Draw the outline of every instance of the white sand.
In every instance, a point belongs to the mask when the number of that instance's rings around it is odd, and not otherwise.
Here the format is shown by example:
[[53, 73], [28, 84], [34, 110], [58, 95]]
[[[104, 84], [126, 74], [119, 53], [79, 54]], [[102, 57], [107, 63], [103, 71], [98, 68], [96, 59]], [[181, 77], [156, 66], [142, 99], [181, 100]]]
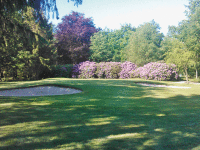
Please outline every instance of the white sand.
[[154, 84], [140, 83], [136, 83], [144, 86], [155, 87], [160, 87], [173, 88], [185, 88], [183, 89], [187, 88], [185, 89], [190, 88], [192, 87], [188, 87], [174, 86], [160, 85]]
[[4, 90], [0, 90], [0, 96], [41, 96], [54, 95], [58, 95], [73, 94], [82, 92], [81, 90], [77, 90], [75, 89], [62, 87], [52, 86], [37, 86], [39, 87], [34, 87], [18, 89]]
[[[181, 81], [177, 82], [173, 82], [176, 83], [182, 83], [180, 84], [184, 83], [188, 83], [185, 81]], [[189, 80], [189, 84], [195, 84], [200, 85], [200, 83], [190, 82]]]

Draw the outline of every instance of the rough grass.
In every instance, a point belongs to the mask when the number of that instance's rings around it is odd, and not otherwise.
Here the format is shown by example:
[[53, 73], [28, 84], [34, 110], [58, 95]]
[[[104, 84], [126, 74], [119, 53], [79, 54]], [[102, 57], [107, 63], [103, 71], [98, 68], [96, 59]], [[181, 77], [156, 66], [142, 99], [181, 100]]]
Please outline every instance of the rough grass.
[[[7, 150], [60, 149], [94, 149], [98, 150], [105, 149], [136, 149], [140, 150], [155, 149], [159, 150], [163, 149], [167, 150], [200, 149], [200, 85], [188, 84], [179, 84], [172, 82], [146, 81], [139, 79], [117, 80], [102, 80], [92, 79], [86, 80], [58, 78], [54, 78], [37, 81], [9, 82], [0, 82], [0, 89], [35, 86], [38, 85], [52, 84], [69, 86], [84, 90], [80, 94], [69, 95], [35, 97], [0, 97], [0, 150]], [[144, 82], [169, 85], [184, 86], [190, 86], [192, 89], [173, 89], [167, 88], [147, 87], [136, 84], [135, 82]]]

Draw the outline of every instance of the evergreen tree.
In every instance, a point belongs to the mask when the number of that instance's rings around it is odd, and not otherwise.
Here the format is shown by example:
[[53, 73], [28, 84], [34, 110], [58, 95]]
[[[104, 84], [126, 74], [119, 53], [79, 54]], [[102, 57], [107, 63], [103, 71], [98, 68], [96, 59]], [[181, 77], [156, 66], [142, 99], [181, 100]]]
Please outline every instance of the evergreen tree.
[[[0, 37], [1, 44], [0, 51], [1, 54], [0, 61], [3, 62], [0, 67], [1, 71], [5, 70], [10, 73], [10, 77], [12, 73], [15, 79], [17, 76], [17, 69], [25, 78], [29, 78], [32, 76], [37, 79], [41, 70], [45, 66], [47, 67], [49, 63], [49, 59], [52, 58], [53, 52], [55, 51], [51, 45], [53, 41], [52, 24], [48, 24], [48, 21], [42, 13], [39, 16], [37, 11], [30, 7], [27, 7], [26, 11], [21, 12], [17, 11], [13, 12], [9, 17], [14, 22], [16, 19], [20, 26], [14, 26], [8, 22], [3, 22], [0, 24], [2, 28], [0, 32], [2, 33]], [[22, 26], [31, 31], [32, 32], [21, 32], [23, 29], [19, 27]]]

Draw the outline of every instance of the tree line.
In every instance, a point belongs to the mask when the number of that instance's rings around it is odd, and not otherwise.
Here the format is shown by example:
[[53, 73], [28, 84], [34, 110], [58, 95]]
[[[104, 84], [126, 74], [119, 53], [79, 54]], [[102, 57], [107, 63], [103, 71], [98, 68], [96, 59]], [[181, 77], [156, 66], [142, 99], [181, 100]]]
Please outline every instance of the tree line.
[[[70, 14], [63, 17], [61, 22], [56, 27], [52, 24], [48, 22], [48, 15], [45, 15], [46, 10], [44, 9], [49, 7], [42, 7], [39, 10], [37, 5], [32, 5], [31, 1], [22, 7], [20, 4], [9, 1], [12, 7], [12, 11], [6, 11], [11, 7], [6, 5], [1, 7], [0, 42], [0, 69], [1, 77], [6, 75], [11, 76], [15, 79], [21, 75], [26, 79], [38, 79], [43, 77], [51, 70], [51, 66], [55, 65], [74, 64], [74, 65], [87, 60], [98, 62], [122, 62], [129, 61], [141, 66], [151, 62], [163, 61], [163, 62], [176, 64], [180, 72], [186, 75], [187, 79], [189, 75], [198, 78], [200, 60], [199, 56], [200, 52], [200, 9], [200, 0], [190, 0], [188, 6], [186, 6], [186, 12], [187, 19], [180, 22], [178, 26], [169, 26], [168, 34], [165, 36], [161, 33], [159, 24], [153, 20], [142, 24], [136, 28], [129, 24], [122, 25], [120, 29], [116, 30], [104, 29], [97, 28], [93, 22], [92, 18], [85, 18], [84, 13], [73, 12]], [[38, 1], [39, 6], [45, 6], [44, 0]], [[56, 5], [52, 5], [52, 10], [57, 11]], [[75, 1], [75, 4], [82, 4], [82, 1]], [[46, 6], [50, 6], [47, 2]]]
[[[122, 62], [126, 61], [130, 61], [140, 66], [151, 62], [162, 61], [167, 63], [171, 63], [175, 64], [178, 68], [179, 72], [185, 75], [187, 81], [189, 75], [198, 78], [198, 75], [200, 63], [200, 57], [199, 59], [200, 51], [200, 0], [190, 0], [185, 12], [187, 19], [182, 21], [176, 26], [169, 26], [167, 36], [164, 36], [160, 31], [160, 26], [153, 20], [149, 22], [145, 23], [141, 25], [136, 28], [134, 28], [129, 25], [122, 26], [120, 30], [110, 31], [107, 29], [94, 34], [91, 38], [90, 55], [91, 53], [90, 60], [97, 62], [106, 61], [118, 61]], [[128, 27], [128, 31], [123, 29]]]
[[[50, 12], [56, 13], [56, 18], [59, 18], [58, 11], [56, 4], [56, 0], [47, 1], [45, 0], [1, 0], [0, 3], [0, 66], [0, 81], [4, 77], [10, 76], [16, 79], [21, 76], [21, 78], [28, 79], [40, 79], [41, 73], [45, 70], [49, 70], [51, 65], [55, 63], [57, 59], [57, 51], [55, 45], [55, 40], [53, 30], [53, 24], [48, 23], [49, 13]], [[82, 0], [70, 0], [76, 5], [82, 4]]]
[[[23, 74], [23, 78], [33, 78], [37, 79], [40, 73], [40, 70], [42, 70], [46, 67], [49, 67], [49, 64], [53, 63], [54, 59], [56, 58], [54, 55], [55, 50], [53, 38], [53, 31], [52, 33], [53, 27], [51, 23], [50, 25], [42, 12], [38, 12], [31, 8], [27, 6], [26, 11], [20, 10], [13, 12], [9, 14], [4, 14], [2, 21], [0, 24], [1, 27], [0, 34], [1, 35], [0, 40], [1, 44], [0, 49], [0, 66], [1, 78], [4, 72], [4, 76], [11, 76], [15, 79], [19, 74]], [[4, 16], [5, 16], [10, 20], [5, 19]]]

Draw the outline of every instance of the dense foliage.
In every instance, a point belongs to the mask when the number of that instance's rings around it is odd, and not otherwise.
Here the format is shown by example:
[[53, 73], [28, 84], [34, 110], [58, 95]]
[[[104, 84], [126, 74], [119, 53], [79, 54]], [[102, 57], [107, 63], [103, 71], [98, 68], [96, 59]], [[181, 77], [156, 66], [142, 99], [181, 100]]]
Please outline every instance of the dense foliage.
[[122, 63], [118, 62], [102, 62], [98, 63], [87, 61], [86, 62], [82, 62], [76, 65], [74, 65], [72, 73], [72, 77], [77, 78], [97, 78], [116, 79], [121, 78], [123, 79], [128, 78], [132, 78], [136, 77], [148, 79], [159, 80], [176, 80], [178, 77], [178, 71], [175, 65], [173, 64], [168, 64], [159, 62], [155, 62], [149, 63], [145, 65], [142, 67], [136, 68], [138, 67], [134, 64], [130, 62], [126, 62]]
[[182, 72], [186, 75], [186, 79], [188, 82], [188, 68], [189, 68], [196, 63], [195, 62], [192, 58], [194, 58], [195, 54], [194, 51], [189, 51], [186, 45], [182, 42], [177, 39], [173, 38], [169, 38], [168, 41], [168, 45], [165, 47], [170, 47], [168, 51], [166, 53], [165, 61], [169, 63], [175, 63], [180, 72]]
[[119, 62], [124, 61], [124, 57], [123, 57], [125, 52], [124, 51], [125, 46], [128, 44], [128, 40], [131, 33], [135, 31], [135, 28], [133, 27], [129, 24], [125, 24], [124, 26], [123, 24], [119, 30], [114, 30], [114, 31], [107, 29], [103, 29], [105, 30], [96, 33], [91, 37], [90, 56], [90, 58], [88, 58], [92, 61], [99, 62], [110, 62], [108, 61]]
[[107, 65], [106, 67], [106, 62], [101, 62], [97, 64], [97, 69], [95, 73], [98, 78], [105, 78], [106, 77], [105, 72]]
[[82, 62], [78, 64], [73, 67], [72, 76], [72, 77], [85, 78], [95, 78], [93, 77], [101, 78], [105, 78], [109, 79], [116, 78], [114, 79], [119, 78], [121, 70], [121, 63], [119, 62], [104, 62], [98, 63], [87, 61], [86, 62]]
[[56, 57], [55, 52], [53, 37], [53, 28], [52, 24], [49, 24], [48, 21], [41, 11], [39, 15], [32, 7], [27, 7], [26, 11], [20, 12], [16, 11], [9, 16], [12, 20], [16, 20], [22, 25], [29, 29], [29, 30], [35, 34], [30, 34], [30, 32], [21, 32], [22, 28], [17, 26], [13, 26], [9, 21], [1, 22], [0, 23], [1, 28], [0, 29], [0, 72], [4, 72], [4, 76], [10, 76], [14, 78], [25, 79], [32, 78], [37, 80], [39, 76], [44, 68], [49, 68], [50, 64], [54, 63]]
[[60, 56], [58, 60], [59, 64], [74, 64], [88, 60], [89, 56], [90, 37], [96, 32], [100, 30], [96, 28], [91, 18], [86, 18], [85, 19], [84, 14], [76, 12], [73, 11], [71, 14], [67, 15], [62, 18], [62, 22], [57, 25], [56, 29], [56, 33], [55, 37], [57, 41], [56, 45], [58, 50], [58, 55]]
[[173, 64], [167, 65], [169, 64], [157, 62], [152, 62], [147, 64], [142, 67], [137, 68], [134, 72], [133, 70], [132, 73], [131, 77], [137, 77], [146, 79], [161, 80], [177, 80], [178, 78], [178, 72], [176, 66]]
[[[141, 25], [136, 28], [128, 24], [122, 25], [120, 29], [116, 30], [111, 30], [107, 29], [101, 30], [96, 28], [91, 18], [85, 18], [83, 13], [74, 12], [63, 17], [62, 21], [53, 32], [53, 26], [44, 15], [46, 11], [57, 13], [56, 0], [47, 1], [45, 0], [35, 0], [21, 1], [1, 0], [0, 6], [0, 81], [2, 77], [13, 77], [13, 79], [36, 79], [61, 76], [62, 77], [67, 77], [88, 78], [123, 78], [137, 77], [160, 80], [176, 79], [177, 74], [165, 70], [171, 68], [163, 63], [159, 64], [154, 62], [161, 61], [170, 64], [175, 64], [179, 72], [184, 74], [187, 80], [190, 76], [198, 78], [198, 73], [200, 70], [200, 0], [189, 0], [189, 5], [187, 6], [186, 15], [187, 19], [182, 21], [177, 26], [169, 26], [168, 36], [164, 36], [160, 31], [159, 25], [154, 20]], [[75, 2], [75, 5], [82, 4], [82, 0], [70, 0]], [[73, 74], [70, 67], [62, 66], [65, 64], [73, 64]], [[56, 67], [49, 67], [56, 64]]]
[[125, 79], [126, 78], [130, 78], [131, 76], [132, 71], [134, 71], [137, 67], [137, 65], [133, 63], [127, 61], [123, 63], [122, 62], [121, 67], [122, 69], [120, 73], [120, 78]]
[[[195, 62], [193, 66], [190, 65], [185, 71], [184, 70], [186, 77], [187, 75], [186, 71], [190, 70], [196, 70], [196, 80], [198, 77], [198, 73], [200, 66], [200, 56], [199, 58], [200, 52], [200, 10], [200, 1], [198, 0], [189, 0], [189, 5], [186, 6], [186, 11], [185, 11], [187, 19], [180, 22], [178, 26], [169, 26], [169, 31], [168, 35], [171, 37], [178, 39], [179, 41], [184, 43], [184, 47], [186, 47], [189, 54], [193, 53], [193, 57], [190, 57], [189, 60], [185, 60], [184, 63], [187, 61], [188, 62], [193, 61]], [[190, 72], [189, 72], [190, 75], [195, 74]], [[187, 59], [188, 59], [186, 55], [185, 57]], [[182, 66], [184, 65], [183, 63]]]
[[[59, 16], [58, 11], [56, 3], [56, 0], [24, 0], [1, 0], [0, 5], [0, 15], [4, 14], [2, 13], [4, 12], [11, 13], [15, 11], [22, 10], [22, 9], [25, 10], [27, 6], [29, 6], [33, 8], [37, 11], [40, 11], [42, 8], [42, 10], [46, 15], [48, 12], [48, 19], [49, 17], [49, 13], [52, 12], [53, 12], [53, 19], [54, 17], [54, 13], [56, 13], [56, 17], [58, 20]], [[82, 4], [82, 0], [65, 0], [66, 2], [73, 1], [76, 6], [80, 5]]]
[[93, 77], [101, 78], [105, 78], [110, 79], [115, 78], [119, 78], [120, 74], [119, 74], [121, 70], [121, 63], [119, 62], [104, 62], [98, 63], [87, 61], [86, 62], [82, 62], [78, 64], [73, 67], [72, 76], [72, 77], [85, 78], [95, 78]]
[[162, 38], [165, 36], [159, 31], [160, 29], [159, 25], [153, 20], [154, 21], [149, 22], [139, 26], [136, 30], [137, 31], [133, 32], [129, 39], [128, 45], [126, 47], [126, 60], [136, 63], [138, 66], [142, 66], [147, 63], [156, 61], [161, 60], [162, 60], [162, 56], [163, 54], [161, 50], [160, 50]]
[[110, 79], [115, 79], [119, 78], [120, 75], [119, 74], [121, 71], [121, 63], [119, 62], [106, 62], [105, 65], [104, 70], [105, 78]]
[[[0, 66], [0, 78], [8, 76], [14, 79], [18, 78], [23, 79], [31, 78], [38, 79], [39, 75], [42, 76], [41, 71], [50, 67], [47, 66], [56, 59], [55, 55], [54, 45], [52, 41], [52, 25], [49, 24], [44, 14], [49, 16], [49, 12], [53, 12], [53, 19], [54, 17], [54, 12], [56, 13], [56, 17], [58, 20], [58, 10], [56, 4], [56, 0], [1, 0], [0, 3]], [[82, 0], [71, 0], [76, 5], [82, 4]]]
[[78, 64], [74, 65], [73, 69], [72, 70], [72, 77], [74, 78], [78, 78], [76, 77], [81, 78], [93, 78], [95, 74], [96, 68], [96, 64], [95, 62], [85, 61], [86, 62], [82, 62]]
[[[66, 65], [60, 65], [54, 66], [56, 65], [52, 66], [51, 67], [51, 71], [49, 73], [49, 77], [60, 77], [71, 78], [72, 76], [72, 71], [73, 65], [72, 64], [68, 64]], [[46, 74], [46, 71], [45, 72]]]

